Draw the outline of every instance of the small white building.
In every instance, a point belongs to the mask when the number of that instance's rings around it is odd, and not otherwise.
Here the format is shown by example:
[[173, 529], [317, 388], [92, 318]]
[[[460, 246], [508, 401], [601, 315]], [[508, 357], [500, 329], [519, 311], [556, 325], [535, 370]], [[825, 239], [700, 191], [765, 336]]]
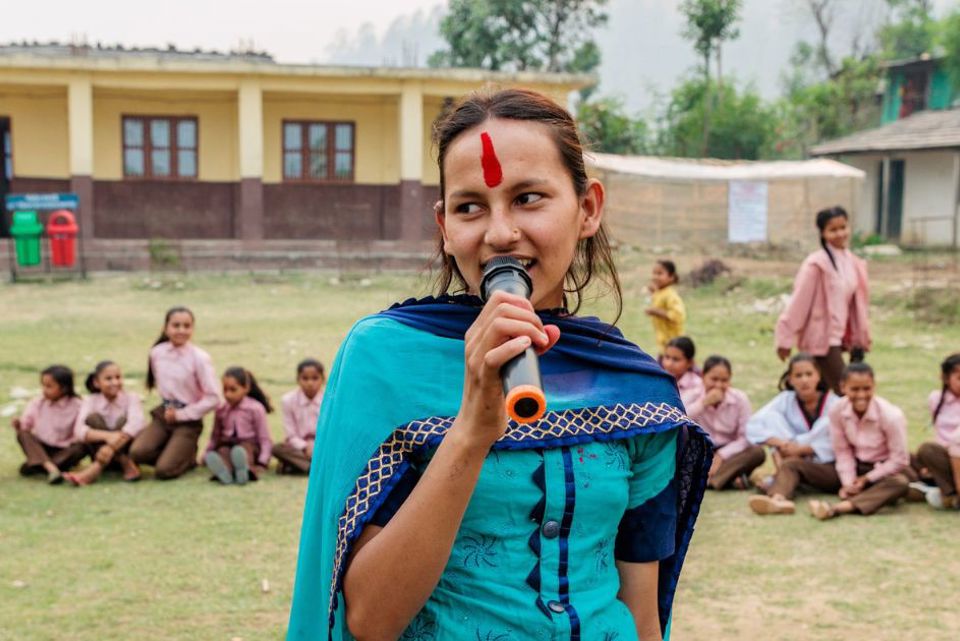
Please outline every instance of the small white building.
[[854, 227], [863, 234], [875, 234], [905, 245], [960, 248], [960, 112], [957, 108], [939, 111], [922, 111], [883, 126], [824, 143], [810, 149], [813, 156], [834, 158], [862, 170], [866, 174]]

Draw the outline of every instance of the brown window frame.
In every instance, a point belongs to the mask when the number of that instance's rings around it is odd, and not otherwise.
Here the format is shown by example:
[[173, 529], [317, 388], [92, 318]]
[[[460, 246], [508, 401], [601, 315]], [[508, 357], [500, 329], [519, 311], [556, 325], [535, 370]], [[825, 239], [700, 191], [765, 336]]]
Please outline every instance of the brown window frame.
[[[199, 131], [198, 118], [194, 116], [182, 116], [123, 114], [121, 118], [121, 162], [124, 180], [167, 181], [190, 182], [198, 180], [199, 168]], [[169, 128], [169, 145], [157, 149], [166, 149], [170, 155], [170, 175], [155, 175], [153, 171], [152, 153], [155, 149], [151, 134], [151, 124], [156, 121], [167, 121]], [[130, 149], [143, 151], [143, 175], [131, 174], [127, 173], [126, 154]], [[128, 121], [141, 121], [143, 128], [143, 139], [141, 145], [128, 144], [126, 137], [126, 125]], [[180, 122], [192, 122], [194, 127], [194, 145], [190, 147], [183, 147], [179, 144], [178, 131]], [[192, 151], [194, 155], [194, 175], [183, 176], [179, 175], [179, 155], [180, 151]]]
[[[325, 120], [283, 119], [281, 125], [281, 174], [283, 182], [296, 183], [331, 183], [335, 184], [354, 183], [356, 179], [356, 121]], [[309, 145], [309, 126], [322, 125], [326, 127], [326, 149], [327, 173], [325, 177], [313, 177], [309, 175], [309, 164], [311, 152]], [[336, 177], [336, 154], [347, 152], [336, 148], [336, 126], [348, 125], [351, 131], [350, 160], [350, 172], [348, 177]], [[300, 149], [287, 149], [286, 131], [287, 125], [297, 125], [301, 127]], [[289, 177], [286, 172], [286, 157], [288, 153], [300, 153], [300, 175], [296, 177]]]

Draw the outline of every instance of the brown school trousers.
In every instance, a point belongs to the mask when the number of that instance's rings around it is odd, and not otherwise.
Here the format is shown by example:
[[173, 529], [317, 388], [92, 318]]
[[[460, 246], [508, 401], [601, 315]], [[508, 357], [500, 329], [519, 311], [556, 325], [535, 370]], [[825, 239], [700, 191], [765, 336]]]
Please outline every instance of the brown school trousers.
[[17, 440], [26, 457], [26, 462], [20, 466], [20, 474], [25, 476], [45, 472], [43, 465], [48, 461], [53, 463], [62, 471], [66, 471], [77, 465], [88, 452], [82, 443], [73, 443], [64, 448], [48, 445], [29, 432], [17, 430]]
[[821, 372], [824, 383], [837, 395], [842, 395], [840, 385], [845, 365], [842, 348], [838, 346], [831, 346], [826, 355], [814, 357]]
[[254, 441], [238, 441], [240, 442], [226, 443], [215, 449], [217, 453], [223, 461], [227, 469], [233, 474], [234, 468], [231, 458], [231, 451], [233, 447], [238, 446], [242, 447], [245, 451], [251, 480], [257, 480], [258, 474], [266, 470], [257, 462], [261, 451], [258, 443]]
[[[120, 418], [115, 426], [111, 428], [107, 425], [103, 416], [98, 413], [91, 413], [86, 418], [85, 423], [89, 428], [105, 431], [119, 431], [125, 424], [126, 420], [125, 416]], [[110, 459], [106, 461], [101, 461], [104, 468], [113, 467], [118, 468], [120, 467], [116, 460], [120, 455], [128, 454], [132, 441], [128, 441], [125, 445], [118, 449]], [[99, 441], [95, 443], [85, 443], [87, 451], [92, 460], [96, 460], [98, 452], [107, 444]]]
[[[790, 500], [794, 497], [797, 487], [802, 482], [822, 492], [837, 493], [841, 488], [841, 481], [833, 463], [816, 463], [807, 459], [790, 458], [784, 461], [776, 474], [773, 485], [766, 491], [770, 495], [780, 494]], [[884, 478], [870, 485], [859, 494], [847, 500], [863, 515], [873, 514], [885, 505], [892, 505], [907, 493], [907, 477], [902, 474], [895, 474]], [[867, 473], [873, 468], [873, 464], [857, 461], [857, 476]]]
[[199, 440], [202, 430], [202, 420], [173, 423], [167, 423], [163, 417], [164, 408], [160, 406], [151, 411], [152, 421], [134, 440], [130, 447], [130, 457], [138, 464], [154, 465], [155, 478], [162, 480], [175, 479], [195, 467]]
[[735, 479], [741, 475], [749, 476], [752, 471], [764, 463], [765, 457], [764, 449], [760, 446], [751, 446], [739, 453], [723, 461], [723, 462], [708, 483], [711, 488], [719, 490], [725, 488]]
[[921, 445], [912, 461], [917, 472], [921, 466], [927, 468], [931, 479], [941, 491], [943, 496], [949, 496], [957, 494], [957, 481], [954, 477], [949, 454], [944, 446], [935, 442], [926, 442]]
[[285, 442], [276, 444], [272, 447], [272, 454], [277, 458], [280, 463], [278, 470], [279, 473], [297, 473], [295, 472], [309, 473], [310, 469], [311, 459], [304, 451]]

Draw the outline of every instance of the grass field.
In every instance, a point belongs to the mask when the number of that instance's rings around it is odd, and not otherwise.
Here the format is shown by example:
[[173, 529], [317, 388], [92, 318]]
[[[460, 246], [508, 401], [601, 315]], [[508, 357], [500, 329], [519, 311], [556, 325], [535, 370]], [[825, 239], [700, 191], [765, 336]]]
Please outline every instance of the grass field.
[[[270, 475], [264, 481], [242, 488], [217, 486], [200, 470], [174, 482], [145, 481], [131, 486], [112, 476], [89, 488], [52, 487], [16, 476], [21, 455], [7, 426], [10, 414], [24, 405], [16, 388], [37, 389], [37, 370], [55, 361], [69, 364], [81, 377], [98, 360], [109, 357], [121, 363], [131, 389], [142, 390], [147, 350], [159, 331], [164, 310], [174, 304], [188, 304], [197, 314], [196, 343], [211, 352], [218, 371], [237, 363], [254, 371], [275, 400], [294, 385], [294, 365], [302, 356], [316, 356], [329, 365], [351, 322], [396, 300], [427, 291], [426, 281], [414, 276], [343, 276], [333, 283], [330, 274], [238, 275], [103, 275], [82, 283], [0, 285], [0, 411], [4, 416], [0, 449], [0, 640], [241, 640], [282, 639], [290, 600], [305, 479]], [[708, 494], [680, 587], [672, 637], [678, 641], [717, 639], [830, 640], [843, 638], [953, 640], [960, 629], [960, 558], [956, 555], [960, 515], [930, 512], [924, 505], [903, 505], [875, 516], [817, 523], [802, 509], [793, 517], [760, 519], [749, 512], [744, 493]], [[771, 346], [776, 296], [788, 291], [795, 262], [733, 259], [735, 275], [698, 290], [683, 290], [700, 355], [722, 353], [734, 361], [734, 384], [746, 390], [757, 407], [774, 395], [781, 368]], [[950, 318], [951, 309], [910, 309], [903, 286], [909, 275], [908, 261], [871, 264], [875, 285], [873, 364], [879, 372], [879, 391], [908, 412], [912, 447], [930, 436], [924, 398], [938, 383], [938, 363], [947, 352], [960, 350], [960, 325], [923, 319]], [[651, 257], [632, 252], [621, 256], [626, 297], [621, 329], [643, 347], [653, 344], [641, 292]], [[603, 299], [585, 309], [610, 320], [609, 300]], [[270, 415], [275, 437], [282, 434], [278, 416]]]

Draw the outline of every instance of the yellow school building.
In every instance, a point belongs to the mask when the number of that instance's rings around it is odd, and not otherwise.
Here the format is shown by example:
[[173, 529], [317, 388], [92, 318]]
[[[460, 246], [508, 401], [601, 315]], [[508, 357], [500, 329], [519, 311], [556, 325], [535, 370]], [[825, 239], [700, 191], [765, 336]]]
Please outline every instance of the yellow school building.
[[573, 74], [501, 73], [470, 69], [377, 68], [282, 64], [263, 54], [225, 54], [171, 50], [105, 48], [88, 46], [22, 44], [0, 46], [0, 135], [4, 157], [0, 193], [75, 192], [80, 198], [79, 224], [84, 240], [154, 239], [233, 240], [234, 246], [276, 240], [425, 241], [433, 235], [432, 204], [436, 199], [439, 179], [431, 138], [432, 122], [458, 97], [485, 86], [532, 88], [566, 105], [569, 93], [593, 82], [593, 77]]

